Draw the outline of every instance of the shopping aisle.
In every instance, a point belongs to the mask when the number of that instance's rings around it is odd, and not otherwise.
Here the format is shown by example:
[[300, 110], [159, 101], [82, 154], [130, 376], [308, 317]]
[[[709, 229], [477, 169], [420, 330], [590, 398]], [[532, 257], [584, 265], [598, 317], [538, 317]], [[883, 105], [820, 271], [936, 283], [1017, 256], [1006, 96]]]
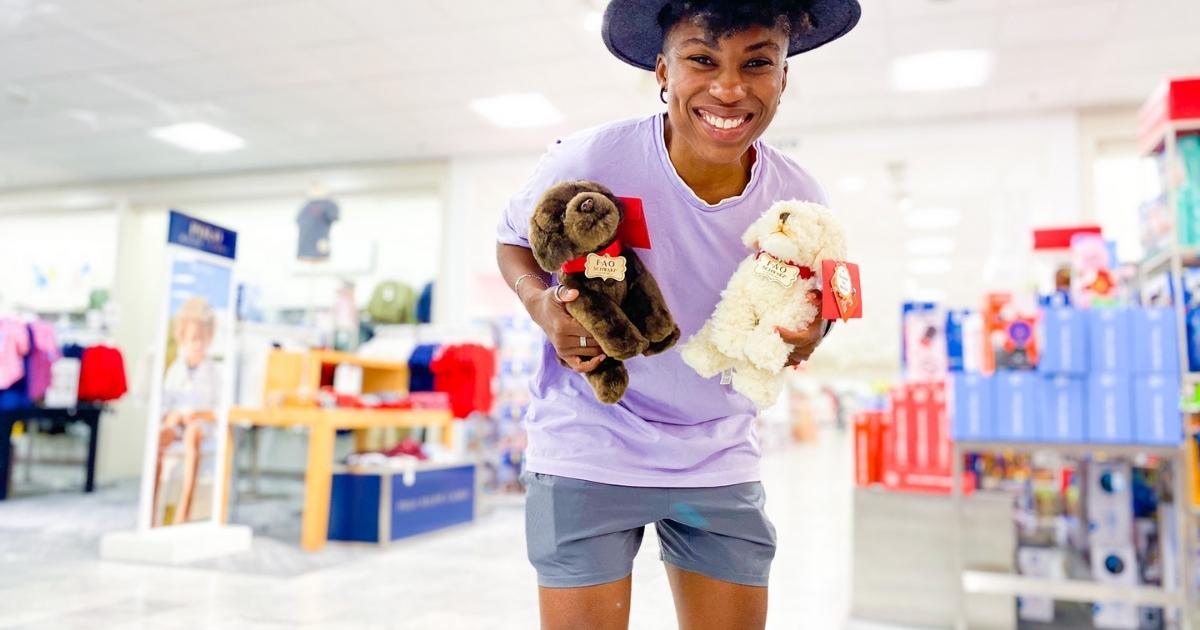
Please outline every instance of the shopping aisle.
[[[536, 626], [534, 575], [524, 556], [522, 511], [516, 507], [504, 507], [472, 525], [433, 534], [377, 553], [367, 553], [333, 567], [286, 578], [192, 568], [164, 568], [102, 562], [89, 559], [11, 563], [19, 554], [0, 540], [0, 555], [9, 565], [0, 575], [0, 600], [21, 603], [0, 613], [0, 628], [119, 628], [189, 628], [456, 629], [525, 630]], [[841, 629], [848, 609], [851, 542], [850, 453], [846, 437], [828, 431], [817, 445], [793, 447], [767, 456], [763, 463], [769, 511], [779, 531], [780, 547], [772, 580], [770, 629]], [[637, 561], [631, 628], [648, 630], [675, 629], [672, 601], [651, 527]], [[324, 553], [341, 553], [336, 545]], [[7, 508], [0, 505], [0, 524]]]

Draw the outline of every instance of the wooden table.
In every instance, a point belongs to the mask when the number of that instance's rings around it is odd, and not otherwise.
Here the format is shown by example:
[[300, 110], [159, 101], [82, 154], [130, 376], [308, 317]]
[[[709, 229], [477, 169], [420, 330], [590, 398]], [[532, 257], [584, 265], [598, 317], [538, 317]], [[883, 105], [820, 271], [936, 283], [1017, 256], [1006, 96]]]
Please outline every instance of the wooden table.
[[[225, 462], [227, 483], [231, 478], [233, 455], [232, 429], [236, 424], [278, 428], [303, 427], [308, 429], [308, 445], [301, 541], [302, 548], [308, 551], [317, 551], [325, 546], [327, 539], [335, 435], [338, 430], [355, 430], [357, 440], [368, 429], [391, 428], [441, 428], [443, 440], [449, 440], [449, 426], [453, 418], [450, 410], [379, 410], [357, 409], [324, 409], [313, 407], [283, 407], [267, 409], [251, 409], [235, 407], [229, 411], [230, 432]], [[226, 492], [226, 505], [230, 495]]]

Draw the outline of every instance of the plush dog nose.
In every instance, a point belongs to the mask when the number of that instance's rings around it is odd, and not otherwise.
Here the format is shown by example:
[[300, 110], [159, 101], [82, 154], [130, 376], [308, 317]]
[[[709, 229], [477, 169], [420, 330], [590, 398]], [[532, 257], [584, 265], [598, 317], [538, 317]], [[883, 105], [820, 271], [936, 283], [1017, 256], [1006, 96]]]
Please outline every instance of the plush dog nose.
[[780, 215], [779, 220], [781, 224], [786, 222], [787, 220], [790, 216], [790, 212], [781, 212]]
[[582, 212], [589, 213], [593, 211], [594, 207], [594, 200], [591, 198], [587, 198], [580, 204], [579, 209]]

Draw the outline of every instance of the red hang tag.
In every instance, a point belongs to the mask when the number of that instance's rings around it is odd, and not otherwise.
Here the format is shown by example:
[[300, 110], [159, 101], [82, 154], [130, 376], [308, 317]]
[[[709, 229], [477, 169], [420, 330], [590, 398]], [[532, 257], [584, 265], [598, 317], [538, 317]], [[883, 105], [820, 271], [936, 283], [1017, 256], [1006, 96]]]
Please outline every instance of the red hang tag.
[[624, 218], [618, 230], [618, 237], [625, 246], [642, 249], [651, 249], [651, 243], [643, 206], [642, 199], [634, 197], [618, 197], [624, 208]]
[[862, 318], [862, 302], [860, 278], [858, 265], [842, 261], [824, 260], [822, 264], [822, 318], [828, 320], [844, 320]]

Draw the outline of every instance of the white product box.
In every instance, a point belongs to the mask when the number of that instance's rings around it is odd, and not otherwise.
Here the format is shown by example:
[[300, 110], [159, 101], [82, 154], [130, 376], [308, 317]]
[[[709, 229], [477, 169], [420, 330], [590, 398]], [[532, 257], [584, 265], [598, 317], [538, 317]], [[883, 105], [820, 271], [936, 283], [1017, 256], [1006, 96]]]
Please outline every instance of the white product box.
[[[1020, 574], [1032, 577], [1054, 579], [1063, 579], [1065, 575], [1065, 562], [1062, 550], [1031, 547], [1020, 547], [1017, 553], [1017, 567]], [[1018, 602], [1018, 615], [1021, 620], [1048, 623], [1053, 622], [1055, 617], [1054, 600], [1050, 598], [1038, 597], [1019, 597]]]

